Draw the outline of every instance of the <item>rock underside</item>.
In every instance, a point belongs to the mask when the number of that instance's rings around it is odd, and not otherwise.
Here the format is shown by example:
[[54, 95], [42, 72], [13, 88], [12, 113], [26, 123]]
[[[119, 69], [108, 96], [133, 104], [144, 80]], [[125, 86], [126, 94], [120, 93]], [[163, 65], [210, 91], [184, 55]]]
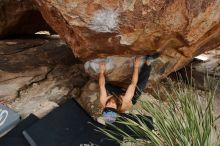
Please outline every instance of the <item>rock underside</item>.
[[[50, 26], [61, 36], [73, 50], [74, 55], [84, 61], [87, 61], [96, 58], [119, 55], [117, 56], [122, 56], [131, 57], [135, 55], [145, 55], [157, 51], [161, 53], [160, 61], [156, 67], [162, 68], [163, 70], [156, 70], [155, 75], [159, 76], [154, 80], [156, 81], [179, 69], [191, 61], [193, 57], [198, 55], [208, 50], [216, 48], [220, 43], [220, 0], [198, 0], [194, 1], [188, 0], [167, 0], [163, 1], [159, 0], [78, 0], [71, 1], [67, 0], [34, 0], [41, 13]], [[116, 80], [109, 76], [109, 80], [113, 82], [116, 81], [120, 83], [122, 80]]]

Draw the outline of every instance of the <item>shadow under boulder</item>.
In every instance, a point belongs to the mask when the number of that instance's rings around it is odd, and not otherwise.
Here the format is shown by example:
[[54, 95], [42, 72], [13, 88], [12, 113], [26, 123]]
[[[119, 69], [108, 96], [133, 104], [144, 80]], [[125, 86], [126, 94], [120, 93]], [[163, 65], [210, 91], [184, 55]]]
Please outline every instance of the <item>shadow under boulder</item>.
[[30, 35], [34, 34], [39, 31], [48, 31], [53, 34], [55, 33], [51, 27], [46, 23], [41, 14], [38, 10], [34, 5], [32, 1], [33, 0], [1, 0], [0, 5], [0, 38], [5, 38], [5, 37], [22, 35], [22, 36], [26, 35]]

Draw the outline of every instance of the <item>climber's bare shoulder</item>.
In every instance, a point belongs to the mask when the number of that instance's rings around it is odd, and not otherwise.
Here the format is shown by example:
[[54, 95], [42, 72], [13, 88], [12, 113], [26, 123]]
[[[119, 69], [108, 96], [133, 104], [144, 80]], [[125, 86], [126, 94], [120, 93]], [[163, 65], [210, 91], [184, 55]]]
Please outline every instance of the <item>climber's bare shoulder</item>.
[[107, 100], [108, 102], [108, 99], [112, 97], [110, 94], [110, 96], [104, 95], [100, 95], [100, 103], [103, 109], [106, 105]]
[[120, 112], [124, 112], [132, 107], [132, 101], [124, 96], [122, 96], [122, 105], [120, 111]]

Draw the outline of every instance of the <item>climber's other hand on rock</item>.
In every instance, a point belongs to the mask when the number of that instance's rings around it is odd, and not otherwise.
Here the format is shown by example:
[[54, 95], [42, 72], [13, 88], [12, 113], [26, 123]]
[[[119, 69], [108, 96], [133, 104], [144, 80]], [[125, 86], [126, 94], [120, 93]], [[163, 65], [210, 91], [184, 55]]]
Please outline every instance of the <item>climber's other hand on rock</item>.
[[104, 73], [105, 71], [105, 64], [106, 63], [103, 62], [99, 63], [99, 71], [100, 73]]
[[134, 67], [139, 67], [141, 63], [141, 57], [140, 56], [136, 56], [134, 62]]

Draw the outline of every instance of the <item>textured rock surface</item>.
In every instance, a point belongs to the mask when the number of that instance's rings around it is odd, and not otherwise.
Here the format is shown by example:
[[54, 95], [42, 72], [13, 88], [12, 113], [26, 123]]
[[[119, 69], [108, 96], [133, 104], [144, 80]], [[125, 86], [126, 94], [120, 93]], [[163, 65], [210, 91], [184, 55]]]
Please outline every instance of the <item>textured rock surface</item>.
[[[111, 57], [106, 57], [108, 58], [104, 60], [102, 59], [98, 59], [87, 61], [84, 66], [85, 70], [92, 78], [96, 79], [98, 78], [99, 66], [99, 62], [105, 62], [106, 65], [105, 76], [107, 82], [111, 82], [111, 84], [115, 84], [117, 85], [124, 86], [126, 89], [128, 85], [129, 85], [131, 81], [131, 77], [133, 72], [133, 67], [134, 57], [126, 57], [115, 56]], [[165, 70], [165, 68], [161, 68], [161, 64], [163, 67], [162, 57], [161, 57], [157, 59], [151, 64], [153, 67], [151, 71], [151, 75], [150, 75], [148, 87], [155, 83], [155, 81], [157, 81], [164, 72]], [[144, 62], [144, 58], [142, 58], [142, 63], [141, 63], [139, 71], [141, 70], [141, 67]]]
[[[212, 85], [211, 85], [214, 89], [213, 85], [219, 82], [220, 78], [220, 47], [216, 48], [216, 49], [206, 52], [200, 56], [205, 58], [208, 60], [199, 60], [195, 61], [188, 65], [188, 69], [190, 66], [194, 66], [192, 68], [192, 76], [194, 79], [196, 83], [196, 86], [201, 89], [205, 90], [209, 88], [210, 88], [210, 82]], [[220, 90], [220, 85], [218, 83], [219, 87], [218, 87]], [[214, 83], [211, 83], [212, 82]]]
[[[207, 90], [214, 87], [220, 79], [220, 47], [217, 48], [206, 52], [198, 56], [189, 64], [182, 69], [177, 72], [179, 74], [180, 74], [185, 81], [189, 80], [192, 78], [195, 83], [195, 86], [200, 89], [203, 90]], [[173, 73], [172, 75], [171, 73], [171, 77], [174, 77], [178, 74]]]
[[32, 0], [0, 0], [0, 38], [2, 37], [6, 37], [12, 35], [16, 35], [33, 34], [39, 31], [48, 30], [46, 31], [54, 32], [51, 28], [45, 21], [42, 17], [42, 16], [35, 6], [33, 5]]
[[155, 51], [162, 51], [162, 64], [159, 66], [166, 69], [162, 75], [158, 73], [160, 77], [163, 77], [187, 64], [193, 57], [207, 50], [215, 48], [220, 44], [220, 0], [163, 0], [105, 0], [76, 0], [72, 1], [66, 0], [34, 0], [45, 19], [49, 24], [67, 43], [72, 49], [75, 55], [85, 61], [95, 58], [115, 55], [126, 56], [130, 56], [148, 54]]
[[40, 117], [44, 116], [47, 113], [57, 106], [57, 103], [63, 102], [63, 101], [71, 96], [75, 97], [79, 95], [80, 89], [86, 82], [88, 78], [84, 71], [83, 65], [78, 62], [74, 57], [71, 51], [64, 42], [60, 41], [60, 39], [56, 37], [49, 37], [51, 38], [44, 37], [46, 38], [20, 39], [0, 40], [0, 99], [9, 106], [16, 111], [20, 113], [22, 117], [24, 117], [31, 113], [34, 113]]

